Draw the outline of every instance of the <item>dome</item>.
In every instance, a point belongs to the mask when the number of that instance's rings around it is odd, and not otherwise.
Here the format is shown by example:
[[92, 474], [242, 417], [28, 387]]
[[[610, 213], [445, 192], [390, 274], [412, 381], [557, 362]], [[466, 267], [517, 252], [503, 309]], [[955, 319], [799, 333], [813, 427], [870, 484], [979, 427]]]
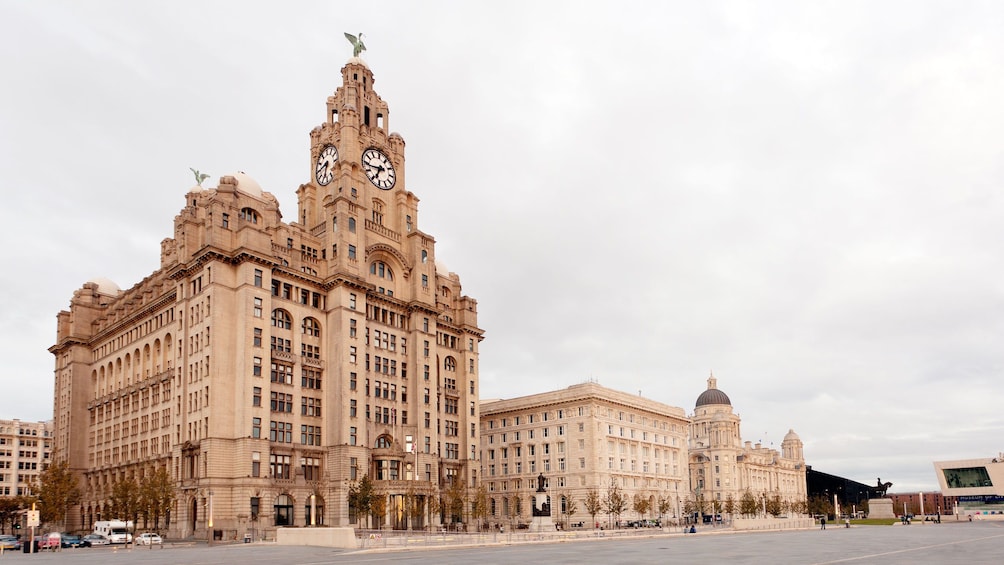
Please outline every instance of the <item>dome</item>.
[[233, 176], [237, 181], [237, 189], [246, 194], [259, 198], [263, 197], [263, 191], [257, 181], [242, 171], [233, 174]]
[[449, 275], [449, 270], [445, 263], [437, 257], [435, 260], [435, 267], [438, 274], [443, 275]]
[[712, 375], [708, 380], [708, 389], [702, 393], [697, 399], [695, 407], [699, 407], [709, 405], [725, 405], [732, 406], [729, 397], [722, 391], [716, 388], [716, 380]]
[[117, 296], [121, 291], [120, 287], [116, 283], [104, 277], [94, 277], [86, 282], [97, 285], [97, 292], [104, 295], [111, 296]]
[[794, 429], [789, 429], [789, 432], [785, 435], [784, 440], [784, 441], [795, 440], [800, 440], [800, 437], [792, 430]]

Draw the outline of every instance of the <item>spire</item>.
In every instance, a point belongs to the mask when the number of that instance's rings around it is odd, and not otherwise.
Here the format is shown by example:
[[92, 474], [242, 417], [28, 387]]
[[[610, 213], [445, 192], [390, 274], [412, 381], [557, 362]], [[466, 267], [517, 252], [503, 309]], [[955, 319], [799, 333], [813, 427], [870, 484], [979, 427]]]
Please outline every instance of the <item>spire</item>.
[[709, 390], [713, 389], [717, 389], [717, 379], [713, 376], [713, 371], [709, 371], [710, 377], [709, 375], [708, 382], [708, 388]]

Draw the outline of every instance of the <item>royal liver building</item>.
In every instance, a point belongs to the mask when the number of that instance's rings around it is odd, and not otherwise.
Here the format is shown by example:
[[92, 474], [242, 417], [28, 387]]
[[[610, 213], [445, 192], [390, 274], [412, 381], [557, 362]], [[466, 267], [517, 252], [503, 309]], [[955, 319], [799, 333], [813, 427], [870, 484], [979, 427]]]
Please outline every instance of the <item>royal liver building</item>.
[[387, 503], [382, 519], [386, 527], [403, 528], [438, 524], [443, 514], [430, 500], [456, 480], [469, 486], [476, 480], [478, 431], [478, 349], [484, 333], [477, 325], [477, 301], [462, 294], [459, 276], [437, 267], [434, 237], [421, 230], [417, 197], [408, 190], [404, 138], [390, 130], [390, 108], [374, 89], [374, 75], [363, 60], [353, 56], [341, 70], [342, 85], [326, 100], [322, 123], [309, 132], [310, 144], [294, 222], [283, 223], [277, 200], [243, 172], [221, 177], [216, 188], [192, 187], [174, 223], [174, 233], [161, 244], [161, 267], [127, 291], [106, 280], [89, 281], [73, 294], [69, 310], [59, 313], [55, 360], [55, 457], [66, 460], [81, 479], [83, 501], [68, 519], [67, 529], [89, 529], [95, 520], [113, 519], [112, 488], [123, 481], [139, 482], [166, 468], [177, 488], [168, 531], [172, 537], [266, 533], [278, 526], [345, 525], [359, 521], [347, 504], [348, 489], [367, 474]]

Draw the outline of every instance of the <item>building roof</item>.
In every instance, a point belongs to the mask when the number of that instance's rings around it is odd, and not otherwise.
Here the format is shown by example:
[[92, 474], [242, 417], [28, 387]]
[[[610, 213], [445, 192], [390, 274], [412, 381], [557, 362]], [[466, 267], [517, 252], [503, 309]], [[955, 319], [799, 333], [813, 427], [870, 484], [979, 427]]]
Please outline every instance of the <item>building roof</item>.
[[708, 405], [725, 405], [732, 406], [729, 397], [722, 391], [717, 388], [717, 381], [713, 375], [708, 378], [708, 389], [702, 393], [697, 399], [695, 408]]

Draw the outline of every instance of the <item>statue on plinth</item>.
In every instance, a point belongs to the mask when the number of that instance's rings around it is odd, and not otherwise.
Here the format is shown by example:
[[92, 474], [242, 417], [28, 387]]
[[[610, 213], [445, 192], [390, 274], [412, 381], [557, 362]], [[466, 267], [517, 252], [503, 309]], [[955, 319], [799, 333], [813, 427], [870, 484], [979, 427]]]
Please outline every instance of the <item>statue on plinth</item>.
[[544, 476], [541, 472], [537, 479], [538, 485], [534, 498], [534, 502], [532, 514], [535, 517], [551, 517], [550, 505], [546, 491], [545, 483], [546, 481]]

